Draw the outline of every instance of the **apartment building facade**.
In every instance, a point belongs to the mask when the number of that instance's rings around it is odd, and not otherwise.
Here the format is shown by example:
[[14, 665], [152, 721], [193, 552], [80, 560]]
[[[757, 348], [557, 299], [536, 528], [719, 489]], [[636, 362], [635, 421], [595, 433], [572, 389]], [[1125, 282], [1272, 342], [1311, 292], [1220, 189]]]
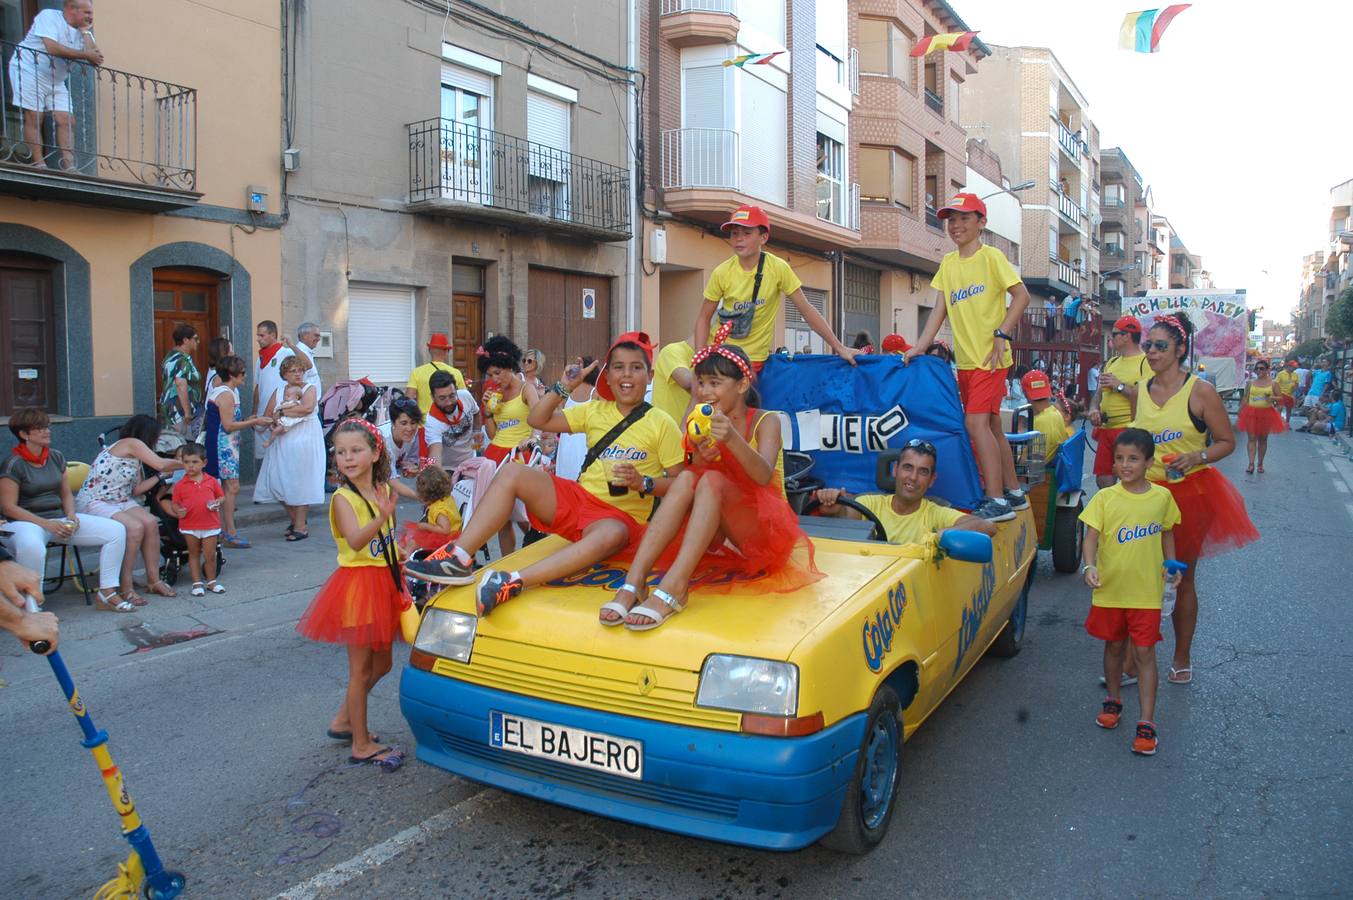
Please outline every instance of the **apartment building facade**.
[[337, 0], [322, 6], [289, 2], [287, 144], [300, 154], [285, 183], [290, 218], [283, 237], [282, 318], [285, 328], [312, 320], [333, 338], [318, 364], [325, 381], [366, 376], [378, 383], [403, 384], [433, 332], [450, 333], [455, 364], [475, 379], [475, 350], [489, 334], [503, 334], [546, 353], [545, 379], [557, 378], [567, 357], [600, 353], [631, 320], [632, 153], [628, 7], [617, 0], [600, 0], [582, 17], [577, 7], [512, 0], [495, 8], [410, 0], [373, 4], [356, 0]]
[[1124, 297], [1133, 297], [1143, 290], [1144, 277], [1143, 268], [1137, 256], [1139, 237], [1138, 208], [1146, 205], [1148, 189], [1141, 176], [1121, 147], [1103, 149], [1100, 154], [1101, 183], [1102, 187], [1100, 207], [1101, 221], [1099, 226], [1102, 306], [1105, 320], [1116, 318]]
[[1325, 337], [1325, 329], [1328, 318], [1327, 289], [1326, 255], [1324, 250], [1303, 256], [1301, 289], [1294, 323], [1297, 344]]
[[1324, 266], [1325, 273], [1324, 320], [1328, 321], [1329, 311], [1341, 295], [1353, 287], [1353, 179], [1337, 185], [1330, 190], [1331, 210], [1329, 224], [1329, 243]]
[[[19, 407], [42, 406], [53, 416], [53, 445], [73, 459], [90, 460], [97, 451], [96, 436], [136, 412], [154, 413], [161, 386], [160, 364], [179, 324], [193, 324], [202, 338], [195, 362], [205, 372], [208, 338], [227, 336], [241, 355], [250, 354], [254, 321], [280, 318], [281, 250], [279, 123], [281, 117], [280, 40], [277, 3], [252, 0], [100, 0], [90, 35], [104, 55], [102, 66], [60, 62], [42, 50], [17, 50], [38, 11], [63, 8], [60, 0], [3, 0], [0, 4], [0, 46], [15, 84], [6, 84], [0, 144], [0, 419]], [[29, 146], [21, 112], [13, 103], [17, 81], [42, 73], [68, 88], [73, 121], [69, 143], [42, 117], [42, 150]], [[222, 47], [230, 48], [230, 65], [222, 65]], [[4, 453], [12, 440], [3, 430]]]
[[[740, 204], [755, 204], [767, 210], [773, 225], [769, 251], [786, 259], [803, 282], [805, 295], [841, 332], [844, 312], [840, 302], [846, 277], [840, 252], [860, 244], [857, 167], [851, 155], [853, 56], [845, 0], [654, 0], [638, 4], [640, 58], [645, 77], [641, 206], [636, 235], [641, 261], [641, 322], [644, 329], [663, 343], [690, 338], [709, 273], [732, 253], [718, 228]], [[825, 347], [792, 306], [785, 305], [778, 314], [775, 344], [821, 352]], [[774, 54], [767, 62], [738, 66], [724, 64], [745, 54]]]
[[1203, 287], [1204, 273], [1201, 256], [1190, 252], [1176, 231], [1172, 230], [1170, 240], [1168, 255], [1168, 284], [1171, 289], [1198, 289]]

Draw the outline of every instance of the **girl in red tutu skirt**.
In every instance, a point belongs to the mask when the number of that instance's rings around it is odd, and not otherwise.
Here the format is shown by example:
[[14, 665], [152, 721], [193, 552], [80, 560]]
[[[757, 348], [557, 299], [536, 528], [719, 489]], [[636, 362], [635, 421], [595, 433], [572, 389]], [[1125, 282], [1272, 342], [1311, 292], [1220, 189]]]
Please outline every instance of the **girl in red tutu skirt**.
[[[684, 608], [691, 587], [707, 591], [728, 590], [733, 583], [755, 580], [759, 591], [791, 591], [824, 577], [814, 566], [812, 547], [784, 495], [780, 421], [776, 413], [755, 409], [754, 371], [743, 349], [722, 344], [729, 326], [725, 325], [711, 346], [694, 355], [695, 402], [713, 406], [708, 438], [687, 447], [691, 465], [677, 476], [646, 529], [621, 590], [603, 609], [615, 615], [600, 620], [608, 626], [622, 623], [632, 631], [650, 631]], [[651, 571], [657, 564], [667, 567], [657, 587], [646, 590]]]
[[351, 741], [351, 762], [375, 764], [386, 770], [398, 769], [404, 758], [400, 749], [383, 745], [367, 728], [367, 703], [370, 690], [391, 669], [391, 646], [399, 627], [401, 613], [411, 605], [400, 570], [395, 541], [395, 511], [397, 499], [390, 486], [391, 468], [378, 431], [364, 420], [353, 418], [340, 423], [334, 434], [334, 459], [343, 484], [333, 495], [328, 519], [338, 551], [338, 570], [324, 583], [296, 626], [299, 633], [314, 640], [347, 644], [349, 675], [345, 698], [326, 732], [331, 738]]
[[431, 551], [437, 549], [458, 537], [462, 527], [462, 521], [452, 493], [452, 481], [450, 475], [435, 462], [429, 462], [418, 474], [415, 484], [415, 490], [419, 500], [424, 504], [425, 512], [422, 521], [406, 523], [401, 533], [400, 547], [409, 553], [419, 549]]
[[1188, 358], [1194, 329], [1186, 315], [1159, 315], [1142, 345], [1153, 375], [1139, 387], [1134, 426], [1152, 433], [1156, 451], [1147, 475], [1148, 479], [1169, 489], [1181, 513], [1181, 522], [1174, 527], [1175, 558], [1190, 565], [1177, 587], [1177, 604], [1172, 619], [1176, 645], [1167, 681], [1181, 685], [1192, 681], [1191, 650], [1199, 606], [1195, 583], [1199, 559], [1253, 542], [1259, 537], [1239, 492], [1213, 465], [1235, 451], [1236, 442], [1229, 415], [1214, 387], [1181, 367], [1182, 361]]
[[1247, 434], [1248, 466], [1245, 474], [1254, 474], [1257, 454], [1259, 473], [1264, 473], [1264, 463], [1269, 435], [1286, 431], [1287, 427], [1282, 416], [1276, 407], [1280, 391], [1275, 380], [1270, 377], [1269, 363], [1263, 359], [1255, 363], [1255, 376], [1246, 387], [1236, 428]]

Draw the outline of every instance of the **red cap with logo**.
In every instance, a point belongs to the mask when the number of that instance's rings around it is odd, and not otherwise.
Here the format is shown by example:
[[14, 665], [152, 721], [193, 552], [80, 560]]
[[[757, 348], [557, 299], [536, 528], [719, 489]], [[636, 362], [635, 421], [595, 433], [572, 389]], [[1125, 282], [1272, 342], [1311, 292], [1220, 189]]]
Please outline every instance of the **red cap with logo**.
[[1113, 330], [1142, 334], [1142, 324], [1136, 317], [1129, 315], [1124, 315], [1117, 319], [1113, 326]]
[[728, 221], [721, 226], [721, 230], [725, 231], [734, 226], [753, 228], [759, 227], [764, 228], [769, 233], [771, 227], [769, 217], [761, 207], [750, 205], [742, 205], [735, 210]]
[[901, 334], [895, 333], [890, 333], [883, 338], [881, 344], [884, 353], [904, 353], [912, 347]]
[[[639, 331], [620, 334], [608, 349], [605, 359], [609, 359], [616, 346], [623, 343], [631, 343], [639, 345], [643, 351], [651, 374], [653, 362], [653, 341], [647, 333]], [[598, 395], [606, 400], [614, 401], [615, 397], [606, 378], [606, 367], [604, 364], [599, 372], [595, 390]]]
[[1040, 400], [1051, 399], [1052, 393], [1050, 382], [1046, 373], [1039, 370], [1031, 370], [1022, 377], [1021, 382], [1026, 399], [1031, 400]]
[[987, 208], [983, 200], [973, 193], [962, 192], [957, 194], [944, 206], [938, 210], [937, 215], [942, 220], [948, 217], [952, 212], [972, 212], [987, 217]]

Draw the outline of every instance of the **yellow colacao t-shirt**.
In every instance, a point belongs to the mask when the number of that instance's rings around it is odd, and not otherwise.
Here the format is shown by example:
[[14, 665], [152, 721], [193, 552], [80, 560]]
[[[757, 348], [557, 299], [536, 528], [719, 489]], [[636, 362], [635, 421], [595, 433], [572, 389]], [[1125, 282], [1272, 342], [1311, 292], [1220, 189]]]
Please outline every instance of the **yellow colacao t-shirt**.
[[[633, 489], [619, 497], [610, 497], [604, 463], [608, 461], [633, 464], [640, 474], [656, 478], [684, 461], [684, 452], [676, 424], [668, 414], [654, 407], [617, 437], [579, 478], [579, 484], [592, 495], [630, 514], [636, 521], [645, 522], [652, 513], [654, 502], [652, 497], [642, 497]], [[614, 401], [595, 399], [563, 411], [572, 434], [585, 434], [589, 448], [607, 434], [624, 418]]]
[[[987, 361], [994, 346], [994, 331], [999, 329], [1006, 315], [1006, 295], [1008, 290], [1023, 281], [1003, 253], [992, 247], [983, 245], [969, 258], [963, 259], [957, 250], [946, 254], [930, 285], [941, 292], [946, 306], [947, 318], [954, 336], [955, 363], [960, 370], [992, 368]], [[1000, 368], [1009, 368], [1014, 360], [1008, 342]]]
[[[745, 334], [735, 329], [725, 343], [741, 347], [753, 362], [763, 361], [771, 354], [776, 314], [782, 296], [789, 295], [800, 289], [803, 284], [786, 261], [770, 253], [765, 253], [762, 281], [756, 297], [752, 297], [756, 266], [749, 271], [742, 268], [740, 260], [735, 255], [717, 266], [711, 274], [704, 292], [704, 299], [717, 304], [719, 310], [742, 312], [755, 308], [750, 328]], [[710, 327], [710, 341], [722, 322], [716, 315]]]
[[900, 515], [892, 509], [893, 496], [886, 494], [866, 494], [855, 497], [856, 501], [874, 513], [884, 527], [889, 542], [901, 544], [923, 542], [925, 538], [941, 529], [953, 526], [964, 514], [960, 511], [923, 499], [917, 511], [907, 516]]
[[1097, 566], [1101, 584], [1093, 593], [1092, 603], [1099, 607], [1134, 609], [1157, 609], [1161, 607], [1164, 584], [1162, 535], [1180, 522], [1181, 516], [1172, 494], [1162, 486], [1148, 483], [1148, 489], [1142, 494], [1132, 493], [1118, 483], [1096, 493], [1080, 516], [1082, 522], [1099, 532]]

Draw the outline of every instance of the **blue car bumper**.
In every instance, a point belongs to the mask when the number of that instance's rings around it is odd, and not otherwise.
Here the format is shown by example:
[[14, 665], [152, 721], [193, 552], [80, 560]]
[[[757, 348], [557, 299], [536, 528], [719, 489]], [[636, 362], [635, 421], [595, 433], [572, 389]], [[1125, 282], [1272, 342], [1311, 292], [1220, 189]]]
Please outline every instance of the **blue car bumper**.
[[[400, 687], [401, 709], [416, 738], [418, 759], [458, 775], [499, 788], [600, 815], [709, 840], [775, 850], [795, 850], [814, 843], [834, 827], [854, 771], [865, 722], [864, 713], [854, 715], [815, 735], [793, 738], [762, 737], [683, 726], [586, 709], [478, 686], [405, 666]], [[637, 780], [500, 749], [489, 744], [491, 711], [638, 741], [643, 743], [643, 779]]]

